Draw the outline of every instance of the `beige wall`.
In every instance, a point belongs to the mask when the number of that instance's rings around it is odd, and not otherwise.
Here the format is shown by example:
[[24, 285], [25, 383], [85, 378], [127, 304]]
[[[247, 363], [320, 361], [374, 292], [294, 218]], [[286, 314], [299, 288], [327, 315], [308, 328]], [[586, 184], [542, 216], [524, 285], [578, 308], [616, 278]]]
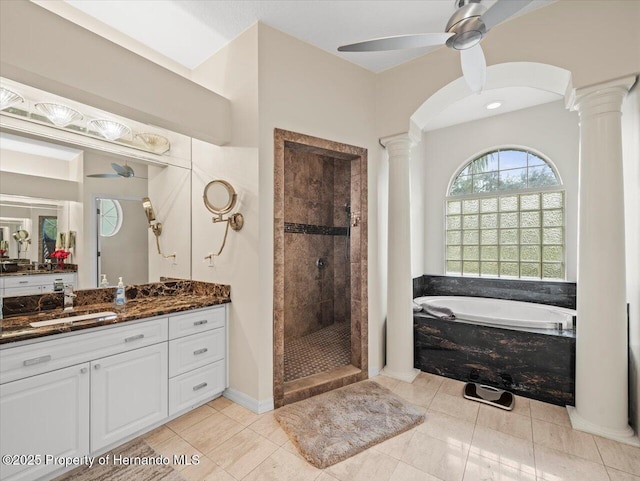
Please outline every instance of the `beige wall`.
[[[259, 334], [264, 352], [261, 359], [268, 364], [269, 374], [260, 378], [260, 397], [270, 397], [272, 390], [272, 368], [273, 250], [273, 207], [274, 127], [368, 148], [368, 194], [370, 199], [376, 199], [378, 192], [378, 170], [382, 160], [382, 149], [378, 144], [374, 129], [375, 107], [375, 75], [368, 71], [265, 25], [259, 24], [259, 69], [260, 157], [259, 168], [260, 190], [260, 310], [261, 328]], [[376, 202], [369, 202], [369, 246], [368, 257], [369, 279], [369, 365], [375, 369], [382, 366], [381, 336], [383, 316], [379, 304], [380, 271], [378, 262], [378, 211]]]
[[[545, 63], [566, 69], [572, 72], [573, 87], [581, 87], [640, 71], [640, 31], [637, 27], [640, 22], [640, 2], [621, 0], [594, 1], [586, 0], [561, 0], [495, 27], [482, 43], [488, 65], [525, 61]], [[426, 99], [442, 87], [461, 76], [459, 54], [444, 47], [431, 53], [381, 73], [376, 78], [376, 91], [377, 133], [380, 137], [408, 130], [410, 117]]]
[[[193, 279], [230, 284], [232, 301], [229, 307], [229, 378], [230, 388], [255, 400], [269, 400], [271, 394], [260, 397], [259, 378], [271, 375], [271, 359], [264, 363], [264, 339], [260, 331], [263, 321], [259, 314], [259, 251], [260, 235], [258, 175], [258, 24], [250, 28], [192, 72], [193, 80], [224, 95], [231, 100], [232, 139], [229, 146], [219, 147], [194, 140], [192, 161], [193, 257]], [[231, 182], [238, 194], [238, 204], [235, 210], [243, 214], [246, 223], [240, 232], [230, 231], [224, 252], [210, 264], [204, 257], [219, 250], [224, 234], [223, 224], [212, 224], [212, 215], [204, 206], [202, 196], [206, 184], [215, 178]]]
[[424, 133], [422, 140], [424, 152], [424, 206], [425, 244], [423, 250], [425, 254], [424, 274], [444, 275], [444, 201], [450, 180], [462, 165], [476, 156], [497, 147], [514, 146], [530, 148], [541, 153], [553, 162], [562, 180], [566, 195], [566, 252], [567, 280], [575, 282], [577, 265], [578, 162], [579, 134], [577, 113], [568, 111], [564, 106], [563, 100]]

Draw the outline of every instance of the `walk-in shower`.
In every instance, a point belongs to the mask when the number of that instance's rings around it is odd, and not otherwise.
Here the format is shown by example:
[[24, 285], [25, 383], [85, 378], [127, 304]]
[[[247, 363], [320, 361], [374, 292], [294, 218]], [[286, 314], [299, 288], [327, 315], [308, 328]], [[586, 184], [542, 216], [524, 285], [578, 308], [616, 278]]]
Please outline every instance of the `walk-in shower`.
[[[280, 200], [282, 219], [276, 218], [276, 245], [282, 235], [282, 251], [276, 247], [275, 258], [274, 340], [276, 344], [275, 354], [274, 391], [277, 404], [287, 401], [287, 387], [291, 393], [301, 386], [317, 385], [314, 379], [326, 380], [343, 376], [362, 377], [364, 361], [362, 344], [363, 318], [363, 270], [367, 268], [361, 257], [367, 254], [361, 243], [366, 242], [366, 222], [362, 223], [362, 169], [366, 167], [366, 150], [282, 131], [276, 131], [276, 211]], [[312, 143], [283, 141], [280, 162], [278, 158], [278, 132], [307, 139]], [[281, 167], [282, 185], [277, 181]], [[280, 288], [282, 298], [281, 313], [279, 307]], [[312, 142], [320, 142], [324, 147], [314, 146]], [[357, 151], [359, 155], [354, 152], [345, 153], [349, 148]], [[281, 265], [281, 277], [277, 271]]]

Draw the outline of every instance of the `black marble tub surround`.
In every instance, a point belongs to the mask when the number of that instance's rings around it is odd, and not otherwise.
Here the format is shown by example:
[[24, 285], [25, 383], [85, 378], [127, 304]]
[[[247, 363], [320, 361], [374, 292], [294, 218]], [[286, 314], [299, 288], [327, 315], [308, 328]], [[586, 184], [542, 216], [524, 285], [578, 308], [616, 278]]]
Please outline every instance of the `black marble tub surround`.
[[576, 283], [568, 282], [507, 279], [428, 275], [424, 275], [413, 279], [413, 297], [428, 296], [460, 296], [493, 298], [537, 303], [572, 309], [576, 309]]
[[543, 333], [533, 332], [436, 319], [421, 313], [414, 313], [414, 366], [423, 371], [464, 381], [473, 381], [505, 389], [522, 396], [563, 406], [574, 404], [575, 386], [575, 331], [547, 331]]

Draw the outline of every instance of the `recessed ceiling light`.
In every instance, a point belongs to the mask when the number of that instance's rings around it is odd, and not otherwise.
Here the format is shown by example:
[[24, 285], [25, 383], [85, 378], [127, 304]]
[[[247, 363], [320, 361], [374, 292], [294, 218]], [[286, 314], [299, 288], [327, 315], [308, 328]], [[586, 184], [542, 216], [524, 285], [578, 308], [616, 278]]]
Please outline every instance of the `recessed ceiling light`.
[[486, 105], [487, 110], [491, 110], [499, 108], [502, 104], [502, 102], [500, 101], [495, 101]]

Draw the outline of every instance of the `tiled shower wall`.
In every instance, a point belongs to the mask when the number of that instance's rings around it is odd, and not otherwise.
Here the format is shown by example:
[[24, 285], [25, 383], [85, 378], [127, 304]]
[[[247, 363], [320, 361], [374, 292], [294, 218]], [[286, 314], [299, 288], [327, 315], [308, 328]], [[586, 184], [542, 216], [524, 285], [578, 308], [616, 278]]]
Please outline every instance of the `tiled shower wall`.
[[[351, 292], [348, 227], [349, 223], [345, 205], [350, 204], [351, 190], [351, 162], [322, 155], [308, 151], [286, 148], [284, 156], [284, 220], [285, 224], [284, 247], [284, 334], [286, 339], [299, 337], [338, 322], [350, 322]], [[318, 258], [325, 262], [323, 270], [317, 267]]]

